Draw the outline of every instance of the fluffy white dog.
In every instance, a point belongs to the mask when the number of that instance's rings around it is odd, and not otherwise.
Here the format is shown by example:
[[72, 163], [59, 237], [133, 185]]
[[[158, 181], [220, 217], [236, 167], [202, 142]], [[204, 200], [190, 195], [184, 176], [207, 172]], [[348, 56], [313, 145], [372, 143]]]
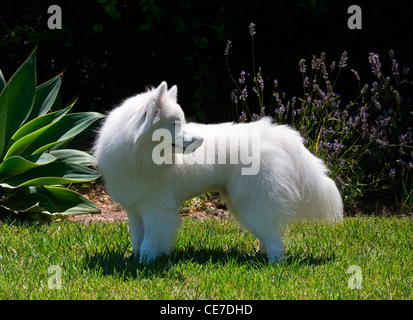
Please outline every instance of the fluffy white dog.
[[318, 219], [334, 222], [342, 219], [343, 206], [340, 194], [335, 184], [327, 175], [327, 170], [323, 162], [306, 149], [298, 132], [287, 126], [272, 124], [269, 118], [245, 124], [226, 123], [210, 125], [186, 123], [183, 111], [177, 103], [177, 87], [173, 86], [168, 91], [166, 82], [162, 82], [159, 86], [125, 100], [120, 106], [111, 111], [101, 129], [94, 147], [94, 153], [111, 197], [127, 211], [134, 254], [142, 261], [150, 261], [162, 254], [169, 254], [173, 246], [180, 219], [178, 211], [183, 201], [210, 191], [219, 191], [233, 216], [258, 239], [272, 261], [283, 257], [284, 250], [282, 240], [284, 227], [291, 221]]

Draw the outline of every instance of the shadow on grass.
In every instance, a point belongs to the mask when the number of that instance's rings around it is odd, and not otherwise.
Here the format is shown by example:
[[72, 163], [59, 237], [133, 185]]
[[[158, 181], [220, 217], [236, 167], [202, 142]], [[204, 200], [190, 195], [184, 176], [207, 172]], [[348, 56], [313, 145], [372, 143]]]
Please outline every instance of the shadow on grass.
[[[234, 249], [223, 251], [219, 249], [200, 249], [188, 248], [184, 250], [180, 249], [173, 251], [171, 256], [161, 256], [154, 261], [147, 264], [141, 262], [132, 255], [128, 255], [127, 250], [112, 250], [108, 249], [102, 253], [88, 254], [85, 260], [85, 264], [89, 269], [102, 274], [116, 276], [123, 280], [139, 278], [167, 277], [169, 271], [174, 269], [177, 265], [181, 263], [189, 265], [193, 264], [204, 265], [213, 265], [220, 266], [233, 265], [250, 269], [255, 269], [266, 268], [271, 265], [266, 255], [258, 253], [254, 255], [246, 255], [238, 250]], [[315, 257], [310, 254], [301, 256], [288, 256], [280, 265], [286, 268], [292, 267], [296, 268], [311, 265], [322, 265], [334, 259], [334, 256], [324, 257]]]

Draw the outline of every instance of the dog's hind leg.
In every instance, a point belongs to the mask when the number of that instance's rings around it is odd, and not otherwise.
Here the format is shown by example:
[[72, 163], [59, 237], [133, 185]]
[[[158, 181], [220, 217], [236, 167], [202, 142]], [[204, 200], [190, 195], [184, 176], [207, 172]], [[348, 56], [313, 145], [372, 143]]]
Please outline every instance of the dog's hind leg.
[[284, 256], [284, 248], [282, 240], [282, 237], [276, 229], [269, 230], [264, 228], [266, 227], [262, 225], [261, 227], [257, 224], [251, 225], [253, 224], [249, 224], [245, 226], [249, 230], [259, 239], [260, 243], [258, 248], [260, 253], [267, 253], [268, 257], [271, 262], [275, 262], [283, 260]]
[[282, 236], [276, 228], [271, 229], [263, 224], [257, 223], [248, 223], [245, 227], [249, 230], [259, 239], [260, 243], [258, 249], [260, 253], [267, 253], [268, 257], [271, 262], [275, 262], [283, 260], [284, 256], [284, 248], [282, 240]]
[[153, 260], [163, 254], [169, 254], [172, 249], [180, 222], [180, 218], [178, 214], [174, 212], [163, 212], [158, 210], [146, 214], [143, 218], [144, 234], [143, 240], [140, 249], [140, 262], [148, 262]]
[[229, 211], [236, 220], [249, 231], [258, 238], [259, 242], [257, 252], [268, 255], [269, 259], [274, 262], [282, 260], [284, 252], [284, 247], [282, 241], [280, 229], [273, 208], [261, 206], [257, 208], [257, 204], [243, 197], [237, 201], [233, 202], [231, 197], [226, 192], [221, 192], [222, 197], [226, 203]]
[[257, 237], [260, 242], [258, 249], [263, 253], [267, 254], [270, 261], [275, 262], [281, 261], [284, 256], [284, 248], [282, 240], [282, 235], [283, 229], [281, 224], [282, 222], [277, 219], [274, 209], [268, 206], [254, 207], [256, 204], [255, 202], [250, 205], [245, 205], [245, 201], [242, 206], [236, 206], [237, 215], [236, 217], [241, 224], [255, 236]]

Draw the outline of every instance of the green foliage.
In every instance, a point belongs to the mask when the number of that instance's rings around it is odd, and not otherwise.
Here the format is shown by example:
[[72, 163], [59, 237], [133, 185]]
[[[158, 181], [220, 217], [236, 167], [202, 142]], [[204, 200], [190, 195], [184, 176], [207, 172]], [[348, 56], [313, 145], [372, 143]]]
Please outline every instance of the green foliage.
[[[373, 84], [363, 84], [357, 70], [351, 69], [351, 73], [356, 77], [359, 91], [356, 91], [355, 98], [346, 103], [339, 93], [339, 81], [347, 66], [347, 51], [343, 52], [340, 60], [327, 63], [324, 51], [319, 58], [314, 55], [308, 67], [305, 59], [300, 59], [298, 64], [302, 79], [302, 97], [287, 99], [285, 92], [280, 92], [278, 81], [264, 83], [261, 66], [257, 72], [255, 66], [254, 44], [255, 26], [252, 22], [250, 29], [252, 55], [252, 72], [241, 71], [237, 81], [230, 71], [228, 57], [231, 52], [232, 42], [228, 41], [225, 50], [225, 54], [228, 72], [235, 86], [235, 90], [231, 94], [234, 112], [239, 121], [256, 120], [266, 115], [273, 117], [276, 123], [290, 125], [300, 132], [308, 149], [318, 157], [324, 160], [339, 188], [347, 207], [353, 207], [354, 203], [362, 197], [374, 194], [377, 198], [377, 192], [392, 196], [391, 202], [395, 199], [401, 210], [412, 210], [412, 188], [413, 182], [411, 172], [413, 168], [413, 130], [411, 126], [413, 111], [411, 103], [413, 84], [408, 77], [409, 68], [404, 67], [400, 73], [393, 49], [388, 52], [391, 60], [390, 70], [382, 69], [378, 53], [370, 53], [369, 59], [373, 75]], [[252, 113], [259, 109], [259, 114]], [[349, 86], [349, 82], [342, 83]]]
[[180, 212], [181, 213], [189, 213], [197, 211], [206, 209], [206, 205], [205, 202], [207, 199], [208, 198], [207, 195], [203, 195], [198, 197], [197, 197], [184, 201], [184, 202], [181, 207]]
[[0, 71], [0, 206], [9, 210], [18, 211], [43, 212], [53, 214], [78, 214], [99, 212], [98, 207], [93, 203], [79, 194], [60, 185], [91, 181], [96, 179], [100, 176], [99, 172], [89, 168], [94, 164], [93, 157], [86, 152], [70, 149], [64, 149], [73, 138], [91, 125], [95, 121], [101, 119], [103, 115], [95, 112], [75, 113], [70, 113], [74, 103], [59, 111], [49, 112], [54, 105], [58, 95], [62, 79], [61, 74], [41, 85], [36, 87], [36, 48], [29, 57], [15, 73], [7, 83]]

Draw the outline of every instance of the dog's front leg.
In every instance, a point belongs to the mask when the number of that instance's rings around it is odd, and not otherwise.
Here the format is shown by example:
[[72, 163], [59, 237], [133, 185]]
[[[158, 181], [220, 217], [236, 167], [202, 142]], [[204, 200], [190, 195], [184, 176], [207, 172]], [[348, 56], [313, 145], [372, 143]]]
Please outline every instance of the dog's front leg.
[[133, 250], [134, 257], [139, 257], [140, 248], [143, 240], [144, 235], [144, 231], [143, 222], [141, 217], [138, 212], [131, 210], [127, 210], [129, 223], [129, 228]]
[[159, 256], [163, 254], [169, 255], [172, 249], [180, 221], [179, 215], [177, 213], [169, 211], [157, 211], [160, 209], [148, 213], [143, 217], [144, 235], [140, 250], [140, 262], [148, 262], [152, 261]]

